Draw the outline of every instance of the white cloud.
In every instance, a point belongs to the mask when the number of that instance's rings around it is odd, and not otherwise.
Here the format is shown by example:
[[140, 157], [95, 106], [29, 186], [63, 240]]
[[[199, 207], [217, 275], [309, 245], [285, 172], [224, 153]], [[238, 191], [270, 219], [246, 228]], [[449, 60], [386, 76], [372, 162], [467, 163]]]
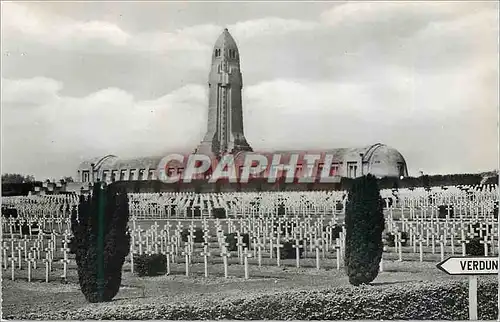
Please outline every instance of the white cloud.
[[230, 32], [238, 39], [243, 39], [260, 37], [281, 35], [289, 33], [293, 33], [301, 31], [310, 31], [320, 27], [321, 26], [318, 22], [297, 20], [298, 19], [285, 19], [274, 17], [267, 17], [265, 18], [245, 21], [237, 23], [229, 27]]
[[[228, 27], [242, 50], [243, 64], [245, 133], [254, 149], [319, 148], [359, 146], [382, 142], [397, 148], [407, 159], [412, 174], [421, 169], [428, 173], [472, 172], [497, 167], [498, 51], [498, 12], [488, 4], [430, 2], [408, 3], [384, 3], [350, 2], [335, 7], [323, 14], [317, 22], [275, 17], [257, 17], [226, 26], [208, 22], [163, 32], [129, 33], [121, 26], [103, 21], [88, 22], [34, 12], [29, 5], [9, 4], [13, 9], [3, 10], [3, 23], [14, 45], [13, 35], [22, 34], [49, 45], [45, 57], [49, 58], [50, 51], [63, 49], [96, 51], [104, 47], [115, 48], [117, 70], [123, 70], [97, 91], [92, 90], [76, 76], [65, 78], [64, 84], [49, 77], [29, 77], [47, 74], [23, 70], [23, 59], [17, 59], [22, 76], [5, 78], [2, 85], [3, 161], [4, 171], [32, 173], [42, 176], [52, 173], [72, 174], [80, 159], [110, 153], [126, 157], [155, 154], [164, 151], [194, 148], [204, 134], [206, 117], [206, 73], [198, 82], [177, 71], [197, 69], [208, 72], [213, 43], [224, 27]], [[118, 79], [124, 78], [163, 85], [162, 79], [180, 79], [175, 91], [156, 86], [153, 92], [168, 94], [149, 100], [143, 100], [117, 87], [123, 87]], [[157, 69], [152, 62], [148, 71], [139, 77], [129, 63], [138, 52], [141, 56], [170, 66]], [[71, 86], [78, 87], [78, 93], [88, 93], [81, 98], [62, 93]], [[109, 46], [83, 46], [96, 40]], [[36, 51], [31, 50], [28, 58], [37, 63]], [[100, 56], [82, 56], [82, 60], [91, 58], [99, 62]], [[309, 35], [316, 38], [312, 41], [303, 39]]]
[[39, 105], [54, 101], [57, 97], [57, 92], [62, 89], [62, 84], [54, 80], [43, 77], [37, 77], [32, 79], [10, 80], [6, 79], [2, 80], [2, 102], [7, 103], [12, 103], [30, 105]]
[[[341, 5], [335, 6], [321, 14], [321, 20], [328, 25], [336, 27], [344, 25], [353, 26], [368, 25], [371, 27], [380, 27], [406, 21], [415, 20], [422, 22], [429, 22], [437, 19], [444, 20], [457, 17], [457, 16], [470, 13], [478, 9], [481, 4], [479, 1], [474, 3], [468, 2], [462, 2], [448, 3], [439, 1], [403, 2], [364, 2], [359, 1], [355, 2], [348, 2]], [[483, 3], [484, 8], [492, 8], [491, 4]], [[397, 32], [397, 30], [392, 31]]]
[[[455, 72], [440, 74], [412, 74], [405, 69], [395, 68], [373, 83], [296, 82], [277, 80], [249, 87], [245, 93], [245, 122], [247, 137], [252, 145], [267, 149], [284, 148], [325, 148], [359, 146], [380, 142], [393, 146], [406, 156], [411, 170], [425, 169], [426, 173], [474, 172], [496, 167], [497, 126], [496, 121], [498, 91], [494, 82], [485, 82], [496, 72], [472, 65]], [[475, 151], [472, 154], [464, 151]]]
[[2, 37], [13, 36], [17, 33], [25, 36], [29, 36], [36, 41], [69, 48], [73, 46], [82, 46], [93, 40], [101, 40], [117, 46], [125, 45], [131, 36], [114, 24], [103, 21], [89, 21], [85, 22], [72, 20], [72, 19], [52, 14], [48, 15], [36, 11], [31, 7], [24, 4], [12, 3], [2, 3]]
[[[79, 21], [53, 14], [49, 14], [34, 10], [29, 5], [14, 3], [4, 3], [2, 7], [4, 36], [11, 37], [16, 33], [30, 37], [34, 40], [68, 49], [103, 50], [97, 46], [87, 46], [89, 41], [102, 40], [109, 44], [120, 47], [127, 46], [132, 50], [163, 53], [168, 53], [174, 51], [190, 51], [206, 53], [211, 50], [214, 40], [222, 31], [225, 26], [220, 26], [213, 24], [203, 24], [185, 27], [169, 32], [150, 32], [130, 34], [115, 24], [104, 21]], [[301, 31], [311, 30], [318, 27], [320, 23], [290, 19], [284, 19], [276, 17], [267, 17], [259, 19], [245, 21], [227, 26], [238, 39], [244, 40], [250, 38], [273, 35], [279, 35]]]
[[[48, 99], [38, 101], [36, 108], [26, 109], [19, 108], [19, 104], [26, 104], [26, 100], [20, 95], [10, 95], [8, 101], [2, 101], [3, 113], [2, 122], [4, 135], [3, 140], [3, 172], [13, 168], [45, 176], [48, 172], [71, 175], [80, 160], [103, 154], [113, 153], [123, 156], [132, 156], [158, 154], [171, 150], [177, 150], [196, 143], [201, 135], [200, 124], [204, 124], [205, 114], [205, 92], [203, 87], [196, 85], [188, 85], [157, 99], [149, 101], [137, 101], [134, 97], [119, 89], [113, 88], [105, 89], [81, 98], [64, 96], [59, 93], [60, 87], [56, 90], [53, 85], [58, 83], [53, 80], [40, 78], [35, 80], [3, 81], [8, 84], [8, 91], [12, 93], [20, 92], [15, 87], [36, 83], [40, 85], [39, 92], [46, 92], [42, 96]], [[51, 168], [42, 169], [38, 166], [40, 159], [26, 158], [26, 150], [32, 155], [43, 156], [43, 160], [52, 164]], [[72, 161], [61, 156], [72, 156]], [[21, 138], [24, 142], [19, 146]]]
[[[425, 169], [427, 173], [440, 172], [486, 170], [496, 165], [492, 147], [496, 142], [496, 125], [493, 118], [496, 114], [492, 89], [486, 90], [482, 81], [488, 71], [475, 69], [471, 67], [462, 74], [428, 75], [413, 77], [411, 84], [401, 85], [406, 77], [403, 70], [394, 69], [376, 84], [321, 82], [304, 82], [279, 79], [250, 86], [244, 91], [244, 106], [245, 132], [250, 144], [257, 150], [284, 149], [312, 149], [359, 146], [382, 142], [399, 149], [406, 157], [411, 169]], [[139, 101], [125, 91], [114, 88], [104, 89], [82, 98], [68, 97], [60, 94], [61, 86], [56, 80], [38, 78], [31, 80], [6, 81], [8, 93], [20, 93], [16, 88], [30, 88], [25, 84], [38, 84], [40, 101], [38, 108], [20, 109], [18, 104], [27, 104], [22, 95], [10, 94], [3, 104], [4, 148], [4, 169], [20, 166], [14, 161], [23, 158], [27, 148], [33, 155], [43, 156], [44, 160], [53, 166], [53, 172], [74, 170], [80, 160], [61, 159], [62, 154], [84, 158], [111, 153], [126, 157], [149, 155], [170, 151], [189, 150], [197, 145], [205, 132], [207, 92], [202, 85], [187, 85], [162, 97], [147, 101]], [[38, 174], [39, 163], [35, 160], [23, 162], [26, 172]], [[441, 92], [443, 82], [450, 88], [445, 96]], [[19, 138], [24, 138], [23, 149], [19, 148]], [[473, 155], [464, 156], [464, 151], [474, 151]], [[30, 132], [29, 141], [24, 137]]]
[[[178, 29], [171, 32], [153, 32], [138, 34], [131, 40], [131, 46], [137, 50], [167, 54], [173, 51], [178, 51], [191, 52], [196, 55], [196, 59], [190, 59], [193, 63], [201, 68], [205, 68], [208, 64], [207, 57], [210, 58], [210, 54], [215, 40], [221, 33], [223, 29], [227, 27], [237, 42], [243, 42], [249, 39], [255, 39], [260, 37], [277, 36], [300, 31], [309, 31], [321, 26], [316, 22], [304, 21], [293, 19], [285, 19], [274, 17], [267, 17], [261, 19], [249, 20], [226, 26], [221, 25], [209, 24], [196, 25]], [[202, 60], [202, 65], [196, 64]]]

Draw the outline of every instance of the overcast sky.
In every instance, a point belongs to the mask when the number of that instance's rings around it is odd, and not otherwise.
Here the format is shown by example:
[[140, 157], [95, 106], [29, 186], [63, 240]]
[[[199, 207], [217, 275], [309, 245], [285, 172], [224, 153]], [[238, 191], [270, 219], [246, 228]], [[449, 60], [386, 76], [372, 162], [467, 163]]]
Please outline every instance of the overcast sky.
[[46, 3], [2, 3], [2, 172], [32, 174], [39, 179], [73, 175], [81, 160], [105, 154], [115, 154], [122, 157], [160, 155], [168, 151], [191, 150], [199, 143], [206, 129], [207, 107], [207, 81], [213, 44], [225, 26], [239, 45], [244, 86], [243, 93], [244, 126], [247, 140], [255, 150], [272, 149], [326, 148], [362, 146], [380, 142], [398, 149], [406, 158], [410, 174], [473, 172], [496, 169], [498, 162], [498, 2], [428, 2], [272, 3]]

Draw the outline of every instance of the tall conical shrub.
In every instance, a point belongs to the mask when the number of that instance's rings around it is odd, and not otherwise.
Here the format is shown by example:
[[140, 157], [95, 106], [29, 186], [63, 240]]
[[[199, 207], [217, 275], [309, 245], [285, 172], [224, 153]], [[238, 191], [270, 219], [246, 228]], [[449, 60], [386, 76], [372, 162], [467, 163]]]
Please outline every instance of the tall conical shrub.
[[71, 252], [75, 254], [80, 287], [88, 302], [101, 302], [110, 301], [118, 293], [121, 282], [123, 264], [130, 248], [130, 235], [128, 231], [129, 208], [127, 194], [123, 191], [119, 191], [115, 184], [108, 186], [102, 183], [96, 183], [90, 196], [81, 195], [78, 212], [73, 211], [71, 216], [73, 236], [70, 243]]
[[355, 179], [349, 191], [345, 220], [346, 234], [345, 264], [350, 284], [354, 285], [367, 284], [371, 282], [377, 277], [379, 270], [379, 266], [383, 250], [383, 242], [382, 235], [384, 230], [385, 222], [383, 214], [383, 201], [380, 195], [379, 189], [376, 178], [370, 175]]

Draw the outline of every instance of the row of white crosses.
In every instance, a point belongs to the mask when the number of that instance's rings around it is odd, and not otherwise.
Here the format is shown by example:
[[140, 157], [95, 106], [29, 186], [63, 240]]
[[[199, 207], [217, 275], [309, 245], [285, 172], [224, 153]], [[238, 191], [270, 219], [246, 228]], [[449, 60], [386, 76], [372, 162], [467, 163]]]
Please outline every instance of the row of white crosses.
[[[305, 219], [311, 221], [311, 213], [317, 213], [314, 205], [319, 204], [328, 205], [332, 207], [341, 199], [345, 206], [345, 198], [342, 192], [292, 192], [277, 193], [266, 192], [262, 193], [245, 194], [241, 193], [213, 194], [200, 195], [186, 194], [174, 194], [174, 197], [179, 198], [181, 207], [183, 207], [188, 204], [195, 206], [204, 206], [211, 201], [216, 206], [226, 206], [230, 207], [238, 204], [237, 200], [244, 200], [249, 206], [251, 202], [259, 202], [259, 215], [265, 214], [265, 222], [272, 222], [276, 211], [278, 200], [282, 200], [286, 206], [285, 214], [290, 218], [297, 216], [297, 212], [294, 212], [293, 207], [299, 207], [299, 211], [306, 209], [310, 210], [312, 208], [316, 211], [311, 211], [307, 213], [302, 213], [301, 217], [306, 216]], [[420, 207], [420, 211], [426, 207], [428, 193], [424, 191], [420, 194], [416, 194], [412, 191], [401, 192], [400, 196], [401, 200], [400, 205], [403, 210], [407, 208], [414, 211]], [[448, 233], [443, 233], [442, 237], [436, 236], [431, 227], [423, 228], [419, 228], [415, 225], [414, 232], [410, 233], [411, 244], [415, 249], [417, 241], [425, 238], [427, 245], [430, 238], [434, 251], [436, 238], [445, 246], [449, 239], [444, 236]], [[15, 202], [11, 202], [11, 204], [23, 205], [23, 203], [28, 205], [39, 203], [47, 205], [51, 203], [59, 205], [61, 201], [68, 202], [63, 198], [52, 198], [52, 196], [37, 196], [26, 198], [16, 198]], [[270, 239], [269, 246], [270, 257], [272, 256], [275, 244], [279, 253], [280, 250], [280, 241], [272, 245], [272, 238], [279, 238], [276, 236], [271, 237], [267, 235], [271, 232], [268, 227], [265, 231], [261, 230], [257, 232], [257, 236], [252, 236], [252, 238], [263, 238], [262, 242], [256, 242], [256, 244], [262, 243], [264, 246], [260, 248], [266, 248], [268, 244], [265, 240]], [[463, 192], [446, 192], [441, 191], [442, 196], [440, 198], [445, 201], [454, 202], [466, 201], [470, 203], [469, 199], [463, 197]], [[489, 208], [494, 200], [492, 192], [475, 191], [475, 202], [480, 203], [487, 203]], [[176, 246], [175, 250], [176, 255], [180, 246], [181, 248], [179, 233], [169, 238], [164, 238], [164, 242], [160, 244], [166, 247], [165, 243], [176, 239]], [[251, 221], [248, 228], [239, 224], [243, 232], [248, 232], [253, 233], [256, 229], [254, 224], [250, 228], [252, 222], [255, 223], [257, 218], [262, 218], [262, 216], [250, 217]], [[402, 211], [401, 221], [404, 227], [401, 231], [409, 231], [410, 219], [405, 224], [404, 211]], [[389, 218], [390, 226], [397, 222], [392, 220], [393, 212], [399, 205], [394, 205], [389, 211], [390, 213]], [[315, 251], [317, 256], [322, 246], [314, 244], [308, 246]], [[453, 223], [461, 223], [465, 221], [464, 217], [459, 220], [454, 218]], [[232, 225], [229, 225], [227, 229], [231, 232], [238, 230]], [[485, 248], [490, 244], [494, 244], [493, 240], [485, 240]], [[448, 234], [452, 240], [457, 234], [455, 225], [455, 232]], [[315, 238], [320, 245], [319, 238], [322, 236], [312, 235], [309, 239]], [[421, 220], [430, 219], [432, 221], [434, 217], [421, 216]], [[304, 229], [299, 229], [299, 235], [302, 231], [300, 238], [304, 238]], [[45, 218], [46, 223], [59, 219]], [[60, 227], [64, 224], [60, 219], [56, 224]], [[285, 239], [290, 238], [288, 230], [285, 234]], [[256, 227], [265, 227], [265, 223], [260, 223]], [[189, 248], [185, 250], [188, 254], [194, 252]], [[153, 246], [157, 252], [158, 246], [158, 242]], [[141, 242], [141, 248], [143, 244], [148, 249], [146, 237], [145, 245]], [[313, 204], [312, 206], [306, 204], [306, 200]], [[235, 207], [236, 212], [243, 209]], [[69, 225], [68, 219], [66, 217], [66, 225]], [[150, 196], [157, 196], [157, 194], [150, 194]], [[239, 251], [239, 256], [241, 260], [241, 251]], [[293, 200], [302, 200], [297, 203]], [[280, 264], [278, 255], [277, 264]], [[335, 213], [333, 219], [336, 223]], [[227, 205], [227, 201], [230, 201], [230, 205]], [[454, 247], [450, 250], [454, 253]], [[464, 237], [460, 236], [463, 242]], [[446, 225], [450, 221], [445, 221]], [[14, 238], [13, 233], [10, 238]], [[53, 209], [52, 205], [49, 209]], [[399, 251], [401, 254], [401, 246]], [[464, 243], [461, 247], [464, 248]], [[295, 238], [298, 236], [291, 236]], [[173, 251], [167, 249], [166, 251]]]
[[[461, 246], [461, 254], [465, 255], [467, 240], [472, 237], [479, 237], [485, 249], [485, 254], [495, 254], [496, 238], [498, 234], [497, 220], [493, 217], [492, 212], [495, 202], [498, 202], [498, 186], [492, 186], [487, 189], [463, 191], [450, 186], [447, 190], [434, 189], [430, 192], [420, 189], [416, 191], [400, 190], [398, 194], [399, 202], [391, 205], [387, 212], [388, 231], [395, 232], [395, 248], [399, 255], [399, 259], [402, 260], [402, 244], [400, 232], [408, 232], [409, 245], [413, 247], [413, 252], [416, 253], [418, 245], [421, 262], [423, 259], [423, 244], [432, 246], [432, 253], [436, 254], [436, 243], [439, 243], [441, 259], [444, 259], [447, 246], [449, 244], [449, 251], [454, 255], [457, 240]], [[446, 205], [447, 218], [438, 218], [438, 205]], [[480, 232], [478, 236], [473, 236], [472, 223], [478, 223]], [[493, 227], [493, 231], [483, 235], [483, 230], [486, 225]], [[455, 216], [449, 216], [452, 208]], [[429, 202], [430, 197], [434, 202]]]
[[[400, 210], [402, 214], [406, 210], [410, 210], [410, 219], [424, 219], [437, 218], [438, 206], [443, 205], [447, 206], [447, 215], [450, 217], [451, 208], [454, 212], [453, 218], [465, 219], [472, 218], [477, 220], [488, 216], [492, 211], [498, 199], [498, 188], [496, 185], [494, 190], [473, 190], [468, 192], [451, 188], [447, 190], [428, 192], [424, 190], [416, 191], [398, 191], [396, 194], [399, 200], [398, 205], [393, 205], [391, 212]], [[430, 203], [429, 199], [433, 200]]]
[[[336, 202], [345, 203], [344, 192], [322, 191], [282, 192], [236, 193], [203, 194], [187, 193], [137, 193], [129, 194], [130, 206], [129, 205], [131, 215], [140, 219], [161, 219], [174, 217], [170, 210], [170, 206], [176, 205], [176, 218], [191, 218], [194, 214], [189, 212], [188, 206], [194, 213], [194, 208], [198, 207], [203, 217], [212, 218], [213, 208], [221, 207], [226, 209], [228, 217], [248, 216], [253, 217], [266, 215], [270, 212], [274, 212], [280, 200], [286, 204], [288, 212], [301, 216], [306, 216], [310, 214], [317, 214], [330, 215], [336, 212]], [[258, 207], [253, 206], [257, 203]]]
[[[334, 238], [332, 229], [324, 231], [325, 223], [323, 219], [317, 221], [308, 219], [294, 222], [295, 227], [282, 233], [279, 227], [277, 232], [273, 232], [274, 222], [263, 219], [256, 220], [246, 219], [237, 220], [216, 220], [211, 222], [216, 233], [215, 237], [210, 235], [209, 221], [201, 221], [201, 227], [203, 234], [202, 251], [198, 254], [204, 257], [205, 275], [208, 276], [208, 259], [211, 255], [210, 248], [210, 241], [216, 239], [224, 267], [224, 274], [227, 278], [228, 270], [228, 259], [231, 255], [224, 237], [225, 232], [235, 232], [237, 241], [237, 255], [240, 264], [245, 265], [245, 276], [248, 277], [248, 258], [256, 258], [259, 266], [262, 266], [262, 252], [268, 252], [270, 259], [275, 258], [277, 267], [281, 265], [281, 258], [280, 253], [283, 246], [282, 240], [295, 240], [294, 250], [299, 254], [300, 248], [304, 248], [304, 252], [315, 254], [316, 268], [320, 270], [320, 262], [326, 258], [326, 252], [335, 249], [336, 255], [337, 269], [341, 266], [340, 262], [344, 252], [345, 232], [340, 232], [340, 238]], [[177, 257], [184, 258], [186, 276], [190, 273], [189, 268], [192, 262], [192, 257], [196, 255], [194, 239], [194, 234], [196, 226], [193, 221], [186, 227], [179, 220], [175, 226], [168, 220], [159, 231], [160, 225], [156, 222], [146, 231], [133, 221], [131, 251], [131, 264], [133, 269], [133, 253], [148, 254], [161, 253], [167, 256], [167, 273], [170, 273], [170, 262], [176, 262]], [[188, 228], [189, 233], [187, 243], [181, 244], [181, 233], [184, 228]], [[242, 233], [248, 233], [250, 238], [250, 246], [243, 243]], [[291, 224], [280, 217], [276, 222], [278, 226]], [[300, 268], [300, 256], [296, 256], [296, 266]], [[298, 242], [308, 240], [308, 244], [302, 245]]]
[[[53, 270], [53, 265], [55, 258], [59, 253], [62, 258], [60, 261], [63, 267], [63, 274], [61, 278], [66, 279], [68, 270], [69, 258], [69, 250], [68, 246], [70, 239], [70, 232], [65, 230], [64, 234], [60, 235], [53, 232], [50, 234], [45, 234], [42, 232], [34, 239], [27, 236], [21, 238], [15, 237], [2, 240], [2, 269], [7, 270], [10, 265], [11, 279], [15, 281], [15, 270], [22, 270], [24, 267], [23, 262], [26, 263], [27, 271], [27, 278], [30, 282], [32, 278], [33, 269], [37, 269], [37, 265], [41, 260], [45, 265], [45, 281], [49, 283], [50, 274]], [[61, 244], [61, 249], [56, 247]]]
[[[251, 203], [259, 202], [258, 214], [265, 214], [272, 210], [278, 199], [283, 199], [291, 213], [306, 214], [310, 212], [328, 214], [335, 212], [335, 206], [338, 201], [345, 205], [344, 192], [322, 191], [301, 191], [299, 192], [267, 192], [245, 193], [240, 192], [199, 194], [191, 193], [148, 193], [130, 194], [130, 198], [135, 201], [131, 211], [139, 218], [149, 219], [170, 218], [170, 213], [165, 217], [165, 205], [174, 205], [178, 207], [177, 216], [191, 217], [186, 211], [188, 206], [199, 207], [202, 213], [211, 217], [211, 208], [216, 207], [226, 208], [228, 215], [249, 215], [254, 214], [255, 210]], [[421, 188], [414, 191], [406, 189], [400, 189], [397, 193], [399, 200], [399, 205], [402, 209], [417, 207], [430, 207], [436, 211], [436, 207], [431, 205], [429, 198], [433, 199], [433, 204], [455, 204], [459, 216], [470, 213], [481, 214], [492, 208], [495, 197], [495, 191], [473, 191], [472, 202], [470, 195], [463, 191], [447, 187], [447, 191], [440, 188], [433, 188], [430, 193]], [[395, 198], [391, 190], [382, 190], [381, 193], [384, 198]]]
[[27, 218], [29, 219], [21, 218], [14, 218], [2, 218], [2, 225], [4, 233], [8, 235], [12, 238], [18, 236], [22, 238], [23, 233], [22, 228], [26, 224], [28, 229], [27, 235], [31, 237], [35, 234], [33, 230], [35, 223], [38, 231], [36, 233], [46, 230], [51, 231], [57, 230], [59, 233], [63, 233], [64, 230], [71, 228], [71, 222], [70, 218]]
[[[485, 222], [463, 221], [447, 221], [441, 222], [437, 221], [431, 222], [427, 221], [414, 221], [402, 220], [400, 221], [392, 221], [387, 230], [395, 235], [395, 249], [399, 256], [399, 260], [402, 260], [402, 244], [405, 240], [402, 240], [401, 232], [405, 231], [408, 235], [408, 241], [409, 246], [413, 247], [413, 252], [417, 254], [417, 245], [420, 257], [420, 261], [423, 261], [423, 245], [432, 249], [432, 254], [436, 254], [436, 244], [439, 244], [440, 256], [443, 261], [447, 250], [453, 255], [455, 255], [457, 244], [461, 246], [461, 250], [457, 253], [466, 256], [466, 245], [472, 237], [479, 237], [480, 243], [484, 245], [484, 253], [487, 255], [495, 255], [498, 236], [498, 225], [496, 221], [490, 220]], [[476, 229], [480, 232], [475, 234], [473, 225], [477, 225]], [[488, 233], [486, 227], [492, 227]]]
[[70, 195], [58, 195], [36, 196], [20, 196], [2, 197], [2, 204], [5, 206], [17, 209], [18, 217], [21, 218], [31, 219], [46, 218], [64, 218], [69, 217], [70, 209], [78, 204], [78, 197], [75, 193]]
[[[345, 191], [300, 191], [298, 192], [267, 192], [245, 193], [241, 192], [197, 194], [193, 193], [145, 193], [129, 194], [131, 214], [139, 218], [148, 219], [168, 218], [172, 215], [168, 206], [177, 205], [177, 216], [191, 217], [187, 212], [187, 206], [200, 207], [201, 212], [211, 218], [211, 211], [213, 207], [224, 207], [229, 215], [250, 215], [254, 208], [250, 203], [259, 202], [258, 215], [266, 214], [276, 206], [278, 199], [284, 200], [290, 212], [300, 215], [307, 215], [312, 212], [327, 215], [335, 212], [335, 206], [337, 202], [345, 203]], [[497, 198], [497, 189], [480, 191], [471, 189], [469, 193], [448, 186], [446, 191], [435, 187], [430, 193], [422, 189], [411, 190], [401, 189], [397, 192], [400, 208], [430, 207], [429, 211], [435, 211], [428, 199], [433, 199], [435, 205], [440, 204], [454, 205], [459, 217], [471, 214], [478, 216], [482, 215], [491, 210]], [[28, 218], [69, 217], [69, 209], [78, 204], [78, 195], [50, 195], [42, 196], [2, 197], [3, 204], [16, 207], [21, 217]], [[382, 190], [381, 195], [385, 198], [394, 197], [392, 190]]]

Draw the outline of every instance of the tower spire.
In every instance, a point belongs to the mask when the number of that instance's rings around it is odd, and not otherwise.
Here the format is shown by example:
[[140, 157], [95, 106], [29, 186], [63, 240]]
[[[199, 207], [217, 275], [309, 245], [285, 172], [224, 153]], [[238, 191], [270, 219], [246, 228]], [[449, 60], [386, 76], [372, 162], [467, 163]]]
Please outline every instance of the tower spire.
[[238, 48], [235, 41], [226, 27], [215, 43], [212, 53], [212, 63], [208, 81], [209, 91], [208, 114], [207, 131], [202, 141], [196, 150], [197, 153], [209, 153], [217, 155], [221, 155], [225, 153], [236, 153], [240, 151], [253, 151], [244, 136], [243, 125], [242, 100], [242, 75], [240, 69], [240, 60]]

